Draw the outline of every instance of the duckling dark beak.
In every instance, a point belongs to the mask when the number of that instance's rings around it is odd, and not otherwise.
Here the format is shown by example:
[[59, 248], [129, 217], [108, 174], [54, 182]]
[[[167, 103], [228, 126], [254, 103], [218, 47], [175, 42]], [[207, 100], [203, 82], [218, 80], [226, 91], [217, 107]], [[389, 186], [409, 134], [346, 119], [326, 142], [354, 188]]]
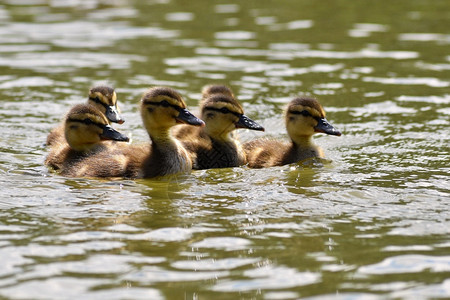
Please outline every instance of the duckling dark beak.
[[315, 131], [315, 132], [319, 132], [331, 135], [341, 136], [341, 132], [339, 131], [329, 123], [328, 122], [325, 118], [320, 118], [322, 119], [318, 119], [318, 124], [314, 127]]
[[103, 127], [103, 132], [100, 136], [102, 140], [111, 140], [128, 142], [129, 140], [129, 138], [121, 133], [112, 128], [111, 126], [107, 125]]
[[251, 130], [264, 131], [265, 131], [264, 127], [263, 127], [254, 121], [243, 114], [241, 115], [240, 116], [238, 122], [234, 125], [236, 125], [236, 128], [246, 128]]
[[105, 114], [108, 119], [112, 122], [118, 123], [119, 124], [123, 124], [125, 121], [120, 115], [115, 106], [106, 106], [106, 112]]
[[195, 126], [204, 126], [205, 124], [203, 121], [196, 117], [186, 109], [181, 109], [179, 110], [179, 114], [176, 118], [177, 123], [194, 125]]

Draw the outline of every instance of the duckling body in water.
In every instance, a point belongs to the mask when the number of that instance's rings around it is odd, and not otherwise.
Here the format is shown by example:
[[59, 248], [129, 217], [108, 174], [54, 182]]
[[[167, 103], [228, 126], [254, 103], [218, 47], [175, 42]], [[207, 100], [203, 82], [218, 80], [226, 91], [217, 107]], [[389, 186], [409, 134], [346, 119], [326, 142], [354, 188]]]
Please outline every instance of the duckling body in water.
[[170, 129], [174, 126], [180, 124], [185, 124], [203, 127], [205, 123], [196, 117], [186, 109], [186, 105], [183, 99], [179, 93], [172, 89], [163, 87], [157, 87], [149, 90], [143, 97], [141, 101], [141, 115], [145, 126], [152, 142], [149, 152], [144, 159], [140, 176], [145, 178], [191, 171], [192, 167], [192, 163], [186, 150], [178, 140], [171, 136]]
[[[104, 114], [108, 120], [108, 123], [114, 122], [120, 124], [124, 123], [124, 119], [120, 115], [118, 106], [117, 101], [117, 96], [113, 88], [106, 86], [97, 86], [89, 89], [89, 97], [87, 103], [94, 106]], [[60, 125], [52, 130], [47, 137], [47, 141], [46, 142], [47, 146], [51, 146], [53, 144], [58, 141], [64, 140], [64, 124], [60, 124]]]
[[151, 145], [133, 145], [117, 143], [108, 148], [107, 152], [99, 153], [89, 156], [74, 167], [71, 176], [80, 177], [112, 177], [145, 178], [175, 174], [192, 171], [192, 164], [189, 155], [180, 142], [173, 138], [169, 132], [172, 127], [179, 124], [188, 124], [196, 126], [204, 126], [204, 122], [192, 115], [186, 108], [185, 102], [179, 93], [169, 87], [153, 87], [144, 94], [141, 100], [141, 117], [151, 140]]
[[230, 88], [223, 85], [211, 85], [203, 88], [202, 95], [202, 99], [200, 103], [201, 119], [205, 121], [206, 127], [197, 127], [183, 126], [174, 130], [174, 136], [178, 138], [191, 155], [194, 169], [203, 169], [233, 167], [244, 165], [246, 162], [246, 157], [241, 144], [237, 138], [233, 135], [235, 129], [244, 128], [255, 130], [264, 131], [263, 127], [244, 115], [243, 108], [234, 96]]
[[293, 99], [289, 104], [285, 113], [285, 121], [287, 132], [290, 138], [290, 142], [266, 139], [260, 139], [248, 142], [243, 145], [244, 149], [246, 153], [249, 167], [254, 168], [259, 168], [284, 165], [315, 157], [324, 158], [323, 150], [313, 142], [312, 136], [316, 133], [321, 132], [330, 135], [340, 136], [341, 132], [334, 128], [325, 118], [325, 112], [319, 102], [312, 98], [302, 97]]
[[53, 141], [51, 145], [50, 151], [45, 161], [46, 165], [54, 169], [59, 171], [64, 175], [71, 175], [73, 166], [77, 164], [90, 155], [98, 154], [106, 151], [111, 144], [106, 140], [123, 141], [127, 141], [130, 139], [112, 128], [104, 114], [95, 107], [89, 104], [80, 104], [73, 107], [66, 116], [63, 126], [63, 137]]

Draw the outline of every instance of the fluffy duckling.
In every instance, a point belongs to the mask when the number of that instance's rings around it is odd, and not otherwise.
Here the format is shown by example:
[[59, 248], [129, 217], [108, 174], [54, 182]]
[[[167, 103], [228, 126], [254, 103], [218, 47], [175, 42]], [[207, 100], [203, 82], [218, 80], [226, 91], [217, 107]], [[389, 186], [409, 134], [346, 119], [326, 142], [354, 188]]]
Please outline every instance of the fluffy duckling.
[[[108, 120], [108, 123], [114, 122], [120, 124], [124, 123], [124, 119], [121, 117], [117, 103], [117, 96], [113, 88], [106, 86], [97, 86], [90, 89], [87, 104], [90, 104], [94, 106], [104, 114]], [[64, 140], [64, 125], [62, 124], [51, 131], [47, 137], [46, 145], [50, 146], [57, 141]]]
[[251, 119], [244, 115], [243, 108], [234, 96], [230, 88], [223, 85], [211, 85], [203, 88], [202, 93], [202, 99], [200, 105], [201, 114], [200, 118], [205, 121], [206, 126], [199, 128], [184, 126], [174, 132], [175, 137], [177, 137], [191, 154], [194, 169], [202, 169], [217, 168], [234, 167], [246, 164], [246, 157], [241, 144], [233, 134], [234, 129], [245, 128], [253, 130], [264, 131], [264, 128]]
[[80, 104], [73, 107], [66, 116], [63, 128], [65, 140], [54, 141], [49, 154], [44, 163], [53, 169], [61, 171], [63, 175], [70, 173], [73, 166], [78, 162], [88, 156], [97, 154], [106, 150], [109, 145], [105, 140], [124, 141], [129, 141], [129, 138], [112, 128], [104, 114], [95, 107], [89, 104]]
[[204, 126], [204, 122], [193, 115], [187, 109], [184, 101], [179, 93], [169, 87], [153, 87], [144, 94], [141, 100], [141, 117], [151, 140], [151, 145], [132, 145], [121, 143], [115, 143], [106, 154], [101, 152], [88, 157], [74, 166], [71, 176], [80, 177], [116, 177], [139, 178], [148, 178], [191, 171], [192, 165], [189, 155], [180, 142], [171, 136], [170, 129], [177, 124], [188, 124], [196, 126]]
[[303, 97], [296, 98], [290, 102], [285, 113], [285, 120], [287, 132], [291, 140], [290, 142], [286, 142], [264, 139], [251, 141], [244, 144], [244, 148], [247, 155], [248, 166], [252, 168], [258, 168], [284, 165], [315, 157], [323, 158], [323, 152], [321, 148], [314, 144], [312, 137], [315, 133], [321, 132], [330, 135], [340, 136], [341, 132], [328, 123], [325, 117], [325, 112], [319, 102], [312, 98]]

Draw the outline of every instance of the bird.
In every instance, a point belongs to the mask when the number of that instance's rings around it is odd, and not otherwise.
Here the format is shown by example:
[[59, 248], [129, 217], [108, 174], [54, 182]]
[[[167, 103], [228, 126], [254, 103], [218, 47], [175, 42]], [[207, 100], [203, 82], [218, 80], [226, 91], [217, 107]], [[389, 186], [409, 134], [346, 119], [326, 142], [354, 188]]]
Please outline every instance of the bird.
[[67, 114], [63, 126], [63, 138], [56, 140], [51, 144], [49, 153], [45, 160], [45, 164], [53, 169], [58, 171], [62, 174], [71, 174], [73, 166], [84, 160], [87, 156], [105, 152], [107, 148], [113, 145], [109, 140], [125, 142], [129, 141], [128, 137], [112, 128], [104, 114], [94, 106], [90, 104], [77, 104]]
[[248, 167], [253, 168], [259, 168], [286, 165], [311, 158], [324, 158], [323, 150], [313, 142], [312, 136], [317, 133], [324, 133], [330, 135], [341, 136], [341, 132], [334, 127], [328, 122], [323, 108], [317, 99], [308, 97], [297, 97], [291, 101], [288, 105], [284, 116], [286, 128], [290, 141], [282, 141], [270, 139], [259, 139], [247, 142], [242, 145], [247, 156], [248, 163]]
[[95, 153], [78, 162], [72, 169], [71, 176], [76, 177], [118, 177], [135, 179], [140, 178], [149, 178], [190, 172], [192, 168], [192, 162], [187, 152], [180, 142], [171, 136], [170, 129], [179, 124], [189, 124], [195, 126], [204, 126], [204, 122], [196, 117], [186, 109], [186, 105], [181, 95], [175, 90], [168, 87], [157, 86], [149, 89], [143, 94], [140, 103], [140, 110], [143, 123], [152, 143], [139, 145], [122, 143], [115, 143], [104, 152]]
[[231, 89], [224, 85], [206, 85], [202, 90], [202, 98], [200, 102], [200, 118], [206, 123], [205, 127], [200, 127], [182, 126], [174, 129], [174, 136], [178, 138], [191, 155], [194, 169], [202, 169], [236, 167], [246, 164], [246, 156], [241, 144], [234, 134], [234, 130], [241, 128], [246, 128], [251, 130], [264, 131], [263, 127], [246, 116], [241, 105], [235, 97]]
[[[88, 98], [87, 103], [93, 105], [98, 109], [105, 115], [108, 120], [108, 123], [114, 122], [122, 125], [125, 121], [119, 112], [120, 112], [117, 102], [117, 97], [116, 93], [114, 89], [108, 86], [101, 86], [96, 86], [90, 89]], [[60, 124], [59, 126], [51, 130], [47, 137], [46, 144], [48, 146], [50, 146], [57, 141], [64, 140], [64, 125]]]

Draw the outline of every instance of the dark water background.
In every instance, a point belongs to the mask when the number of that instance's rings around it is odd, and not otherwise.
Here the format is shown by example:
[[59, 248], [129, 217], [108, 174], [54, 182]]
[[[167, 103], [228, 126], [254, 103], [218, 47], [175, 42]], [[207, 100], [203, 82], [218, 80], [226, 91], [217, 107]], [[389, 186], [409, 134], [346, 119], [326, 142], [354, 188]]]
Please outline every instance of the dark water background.
[[[0, 2], [0, 225], [0, 299], [320, 299], [421, 299], [450, 298], [449, 133], [450, 117], [450, 2], [442, 0], [355, 1], [351, 0], [208, 1], [194, 0], [109, 1], [93, 0], [6, 0]], [[88, 88], [101, 82], [115, 86], [126, 122], [119, 127], [137, 142], [148, 141], [138, 114], [138, 99], [149, 85], [169, 85], [182, 93], [191, 109], [195, 111], [203, 84], [224, 83], [231, 86], [243, 104], [246, 114], [266, 126], [266, 133], [240, 132], [242, 141], [262, 136], [286, 137], [281, 115], [283, 107], [296, 95], [315, 95], [325, 107], [329, 121], [343, 132], [343, 137], [319, 136], [315, 137], [333, 163], [322, 168], [294, 165], [258, 170], [242, 168], [196, 171], [191, 174], [158, 180], [116, 181], [65, 178], [48, 172], [43, 163], [47, 150], [44, 145], [46, 136], [71, 106], [86, 100]]]

